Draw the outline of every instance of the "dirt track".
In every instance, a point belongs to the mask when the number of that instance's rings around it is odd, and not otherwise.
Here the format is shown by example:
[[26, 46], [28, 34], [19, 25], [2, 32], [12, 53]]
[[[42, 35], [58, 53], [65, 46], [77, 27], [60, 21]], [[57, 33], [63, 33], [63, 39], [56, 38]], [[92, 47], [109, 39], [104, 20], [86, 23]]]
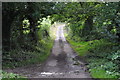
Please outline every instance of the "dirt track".
[[62, 26], [58, 26], [58, 29], [56, 33], [56, 37], [54, 45], [52, 51], [51, 55], [49, 57], [46, 62], [42, 64], [38, 64], [34, 65], [27, 67], [29, 66], [17, 68], [12, 70], [8, 70], [8, 72], [12, 72], [20, 74], [26, 76], [30, 78], [91, 78], [88, 72], [86, 72], [86, 68], [85, 67], [84, 62], [81, 61], [76, 58], [78, 57], [76, 53], [74, 53], [74, 52], [70, 46], [66, 41], [65, 37], [64, 36], [63, 29], [64, 25], [60, 25]]

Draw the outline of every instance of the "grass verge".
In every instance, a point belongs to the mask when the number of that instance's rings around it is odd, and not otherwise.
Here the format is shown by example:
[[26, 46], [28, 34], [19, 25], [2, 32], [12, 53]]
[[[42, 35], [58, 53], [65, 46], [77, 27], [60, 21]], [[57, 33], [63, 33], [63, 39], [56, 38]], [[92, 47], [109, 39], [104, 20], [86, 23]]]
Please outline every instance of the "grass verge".
[[[71, 46], [79, 56], [83, 56], [86, 60], [88, 63], [87, 67], [88, 67], [90, 73], [93, 78], [100, 78], [102, 80], [106, 79], [104, 78], [116, 79], [120, 78], [120, 74], [118, 70], [119, 70], [118, 62], [117, 62], [115, 62], [115, 60], [112, 60], [112, 57], [115, 56], [115, 55], [112, 56], [113, 53], [110, 53], [114, 50], [111, 48], [117, 44], [112, 43], [102, 39], [100, 40], [87, 41], [83, 41], [77, 42], [68, 38], [67, 37], [67, 41], [71, 44]], [[118, 61], [117, 58], [116, 60], [117, 61]], [[114, 53], [116, 54], [116, 52]]]
[[[37, 46], [33, 46], [34, 50], [33, 48], [33, 51], [27, 50], [29, 51], [26, 51], [22, 49], [16, 50], [12, 50], [10, 53], [10, 57], [8, 57], [6, 62], [4, 63], [3, 64], [3, 70], [9, 68], [13, 68], [29, 65], [38, 64], [43, 62], [47, 59], [51, 52], [51, 50], [53, 46], [53, 40], [49, 39], [48, 40], [44, 40], [40, 41], [40, 42]], [[28, 79], [13, 73], [8, 73], [3, 71], [2, 73], [2, 77], [3, 79], [1, 80], [28, 80]]]
[[53, 40], [49, 40], [51, 39], [44, 41], [44, 40], [39, 42], [42, 42], [40, 43], [36, 46], [32, 46], [31, 50], [25, 49], [26, 50], [21, 49], [17, 49], [13, 50], [10, 52], [8, 57], [6, 57], [6, 59], [3, 63], [3, 69], [9, 68], [13, 68], [27, 65], [38, 63], [40, 63], [46, 60], [49, 55], [50, 55], [52, 47], [53, 47]]

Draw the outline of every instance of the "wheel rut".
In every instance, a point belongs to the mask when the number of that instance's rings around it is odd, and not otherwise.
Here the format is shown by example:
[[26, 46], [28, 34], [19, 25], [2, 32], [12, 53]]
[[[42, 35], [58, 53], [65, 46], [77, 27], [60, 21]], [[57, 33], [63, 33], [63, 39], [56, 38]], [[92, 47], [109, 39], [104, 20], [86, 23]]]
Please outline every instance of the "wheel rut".
[[26, 76], [26, 77], [31, 78], [89, 78], [89, 80], [92, 80], [89, 74], [86, 70], [86, 68], [84, 62], [81, 61], [75, 58], [78, 56], [73, 50], [70, 46], [68, 42], [66, 40], [64, 36], [64, 32], [63, 29], [65, 25], [61, 25], [60, 27], [59, 25], [56, 33], [56, 39], [55, 39], [53, 48], [51, 54], [47, 60], [46, 61], [46, 62], [42, 64], [38, 64], [30, 66], [23, 67], [7, 70], [7, 72], [11, 72]]

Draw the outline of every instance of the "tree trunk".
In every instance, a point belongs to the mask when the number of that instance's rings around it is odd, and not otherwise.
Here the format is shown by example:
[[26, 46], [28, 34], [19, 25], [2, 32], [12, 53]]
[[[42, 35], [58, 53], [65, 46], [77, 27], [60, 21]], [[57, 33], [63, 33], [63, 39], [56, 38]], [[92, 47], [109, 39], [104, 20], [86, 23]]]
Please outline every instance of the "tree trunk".
[[88, 17], [84, 24], [83, 32], [84, 32], [83, 36], [85, 36], [89, 35], [92, 30], [93, 26], [93, 16], [88, 16]]

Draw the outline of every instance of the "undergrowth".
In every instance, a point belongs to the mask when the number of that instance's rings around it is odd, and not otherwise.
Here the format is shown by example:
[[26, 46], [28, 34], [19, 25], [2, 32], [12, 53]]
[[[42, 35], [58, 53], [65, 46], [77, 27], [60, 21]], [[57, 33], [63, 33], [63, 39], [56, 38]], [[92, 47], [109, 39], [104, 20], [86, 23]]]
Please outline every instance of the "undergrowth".
[[87, 41], [76, 41], [71, 39], [67, 37], [68, 42], [70, 43], [72, 48], [77, 52], [79, 56], [83, 56], [87, 62], [88, 64], [87, 66], [92, 77], [95, 78], [99, 78], [103, 80], [106, 78], [114, 79], [118, 80], [116, 79], [120, 78], [120, 73], [119, 68], [120, 70], [119, 65], [120, 67], [119, 63], [120, 65], [120, 49], [119, 51], [120, 46], [116, 43], [113, 43], [108, 41], [104, 39], [97, 40]]
[[[53, 44], [53, 40], [49, 39], [48, 40], [44, 40], [40, 41], [41, 42], [36, 45], [38, 46], [32, 45], [31, 44], [31, 49], [29, 50], [30, 49], [25, 49], [25, 50], [21, 48], [20, 48], [10, 51], [9, 55], [6, 57], [7, 56], [4, 57], [3, 55], [3, 59], [6, 58], [4, 59], [8, 59], [3, 62], [3, 68], [13, 68], [21, 66], [23, 66], [31, 64], [40, 63], [46, 60], [49, 55], [51, 51]], [[28, 45], [27, 47], [29, 47]]]
[[[5, 59], [8, 59], [2, 63], [3, 65], [3, 69], [12, 68], [14, 68], [28, 65], [29, 67], [29, 65], [38, 64], [44, 62], [48, 57], [50, 55], [53, 44], [53, 40], [50, 39], [41, 41], [40, 42], [37, 46], [33, 46], [33, 50], [35, 51], [30, 50], [26, 50], [20, 49], [19, 50], [17, 49], [10, 51], [9, 56]], [[29, 79], [25, 78], [22, 76], [12, 73], [2, 72], [2, 80], [27, 80]], [[34, 50], [35, 49], [37, 50]]]
[[2, 79], [0, 80], [29, 80], [25, 77], [21, 76], [17, 74], [12, 73], [2, 72]]

